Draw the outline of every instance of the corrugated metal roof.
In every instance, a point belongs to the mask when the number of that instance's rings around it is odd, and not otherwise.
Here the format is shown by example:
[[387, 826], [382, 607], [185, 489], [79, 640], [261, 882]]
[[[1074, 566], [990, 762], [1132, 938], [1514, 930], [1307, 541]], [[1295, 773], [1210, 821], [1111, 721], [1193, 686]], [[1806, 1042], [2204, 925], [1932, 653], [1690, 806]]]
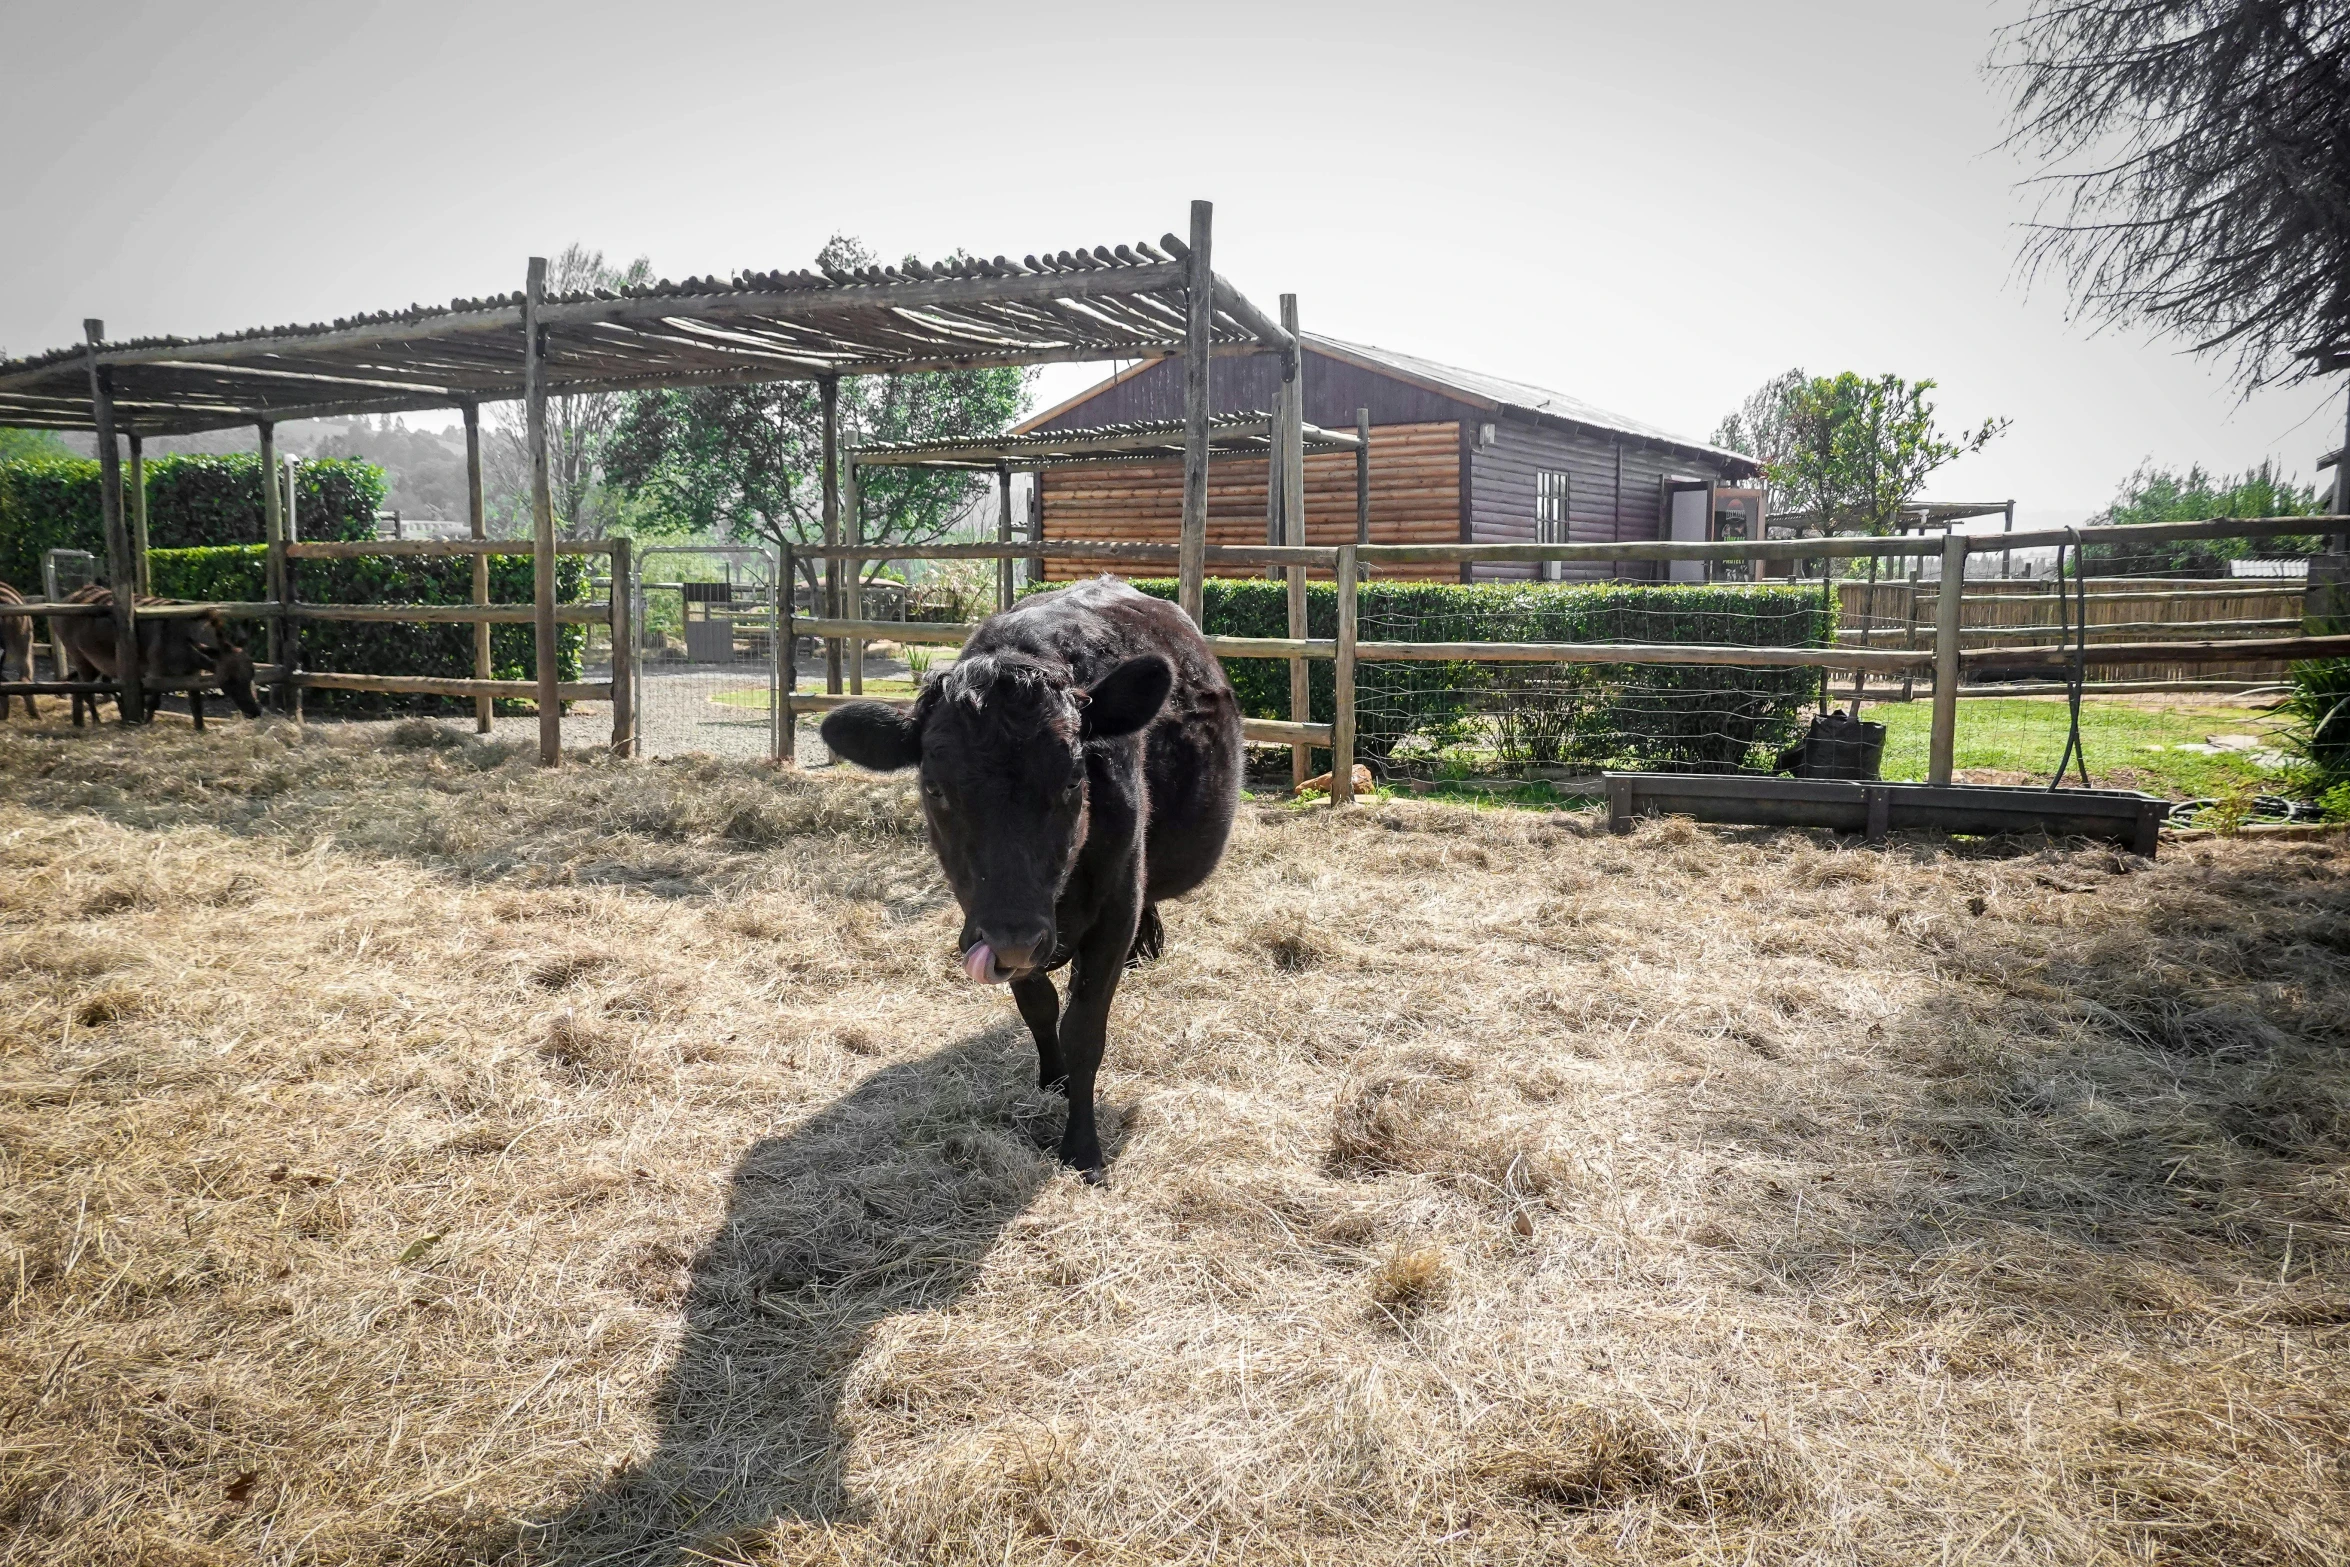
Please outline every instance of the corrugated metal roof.
[[1518, 410], [1639, 439], [1751, 468], [1758, 466], [1754, 458], [1675, 434], [1547, 388], [1442, 363], [1372, 345], [1358, 344], [1305, 332], [1306, 345], [1318, 351], [1408, 379], [1463, 400], [1499, 411]]

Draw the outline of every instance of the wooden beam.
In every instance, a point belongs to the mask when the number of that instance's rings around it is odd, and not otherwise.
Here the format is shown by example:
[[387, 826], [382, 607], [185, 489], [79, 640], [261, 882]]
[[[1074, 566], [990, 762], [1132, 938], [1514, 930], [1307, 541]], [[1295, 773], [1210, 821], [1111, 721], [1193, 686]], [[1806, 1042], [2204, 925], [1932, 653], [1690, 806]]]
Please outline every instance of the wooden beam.
[[[534, 556], [539, 552], [531, 539], [447, 540], [405, 539], [395, 540], [298, 542], [287, 545], [286, 553], [289, 559], [350, 559], [354, 558], [487, 555]], [[558, 541], [553, 552], [556, 556], [610, 554], [613, 541]]]
[[1204, 558], [1208, 505], [1209, 426], [1212, 410], [1210, 345], [1215, 311], [1214, 280], [1211, 268], [1212, 203], [1196, 200], [1191, 205], [1190, 238], [1186, 278], [1188, 304], [1184, 362], [1186, 429], [1183, 503], [1178, 574], [1180, 606], [1196, 625], [1203, 625]]
[[145, 711], [135, 617], [136, 573], [123, 511], [122, 478], [114, 422], [110, 371], [96, 361], [97, 346], [103, 339], [103, 321], [88, 318], [84, 323], [86, 340], [92, 357], [88, 368], [101, 474], [102, 522], [107, 553], [118, 666], [117, 679], [123, 691], [118, 711], [124, 723], [144, 722]]
[[[465, 442], [469, 534], [472, 542], [486, 541], [486, 502], [479, 401], [468, 400], [461, 405]], [[488, 680], [493, 677], [491, 629], [486, 621], [474, 627], [474, 679]], [[475, 553], [471, 563], [471, 596], [475, 605], [490, 603], [487, 553]], [[476, 733], [492, 733], [494, 699], [485, 693], [475, 699]]]
[[1370, 417], [1368, 408], [1357, 408], [1356, 413], [1356, 541], [1357, 547], [1370, 544], [1370, 492], [1369, 471], [1370, 449]]
[[[537, 605], [422, 604], [330, 605], [296, 603], [287, 607], [288, 618], [297, 621], [414, 624], [537, 624], [541, 611]], [[553, 615], [558, 624], [595, 624], [610, 620], [610, 602], [556, 604]]]
[[556, 618], [556, 558], [549, 464], [545, 372], [546, 343], [539, 313], [543, 304], [547, 266], [544, 257], [531, 257], [528, 264], [522, 319], [526, 398], [526, 436], [534, 530], [533, 537], [536, 678], [540, 761], [546, 767], [560, 766], [559, 625]]
[[484, 695], [560, 701], [606, 699], [612, 694], [610, 682], [559, 682], [550, 694], [537, 680], [478, 680], [459, 678], [372, 675], [321, 671], [303, 671], [291, 676], [291, 682], [304, 688], [463, 697]]

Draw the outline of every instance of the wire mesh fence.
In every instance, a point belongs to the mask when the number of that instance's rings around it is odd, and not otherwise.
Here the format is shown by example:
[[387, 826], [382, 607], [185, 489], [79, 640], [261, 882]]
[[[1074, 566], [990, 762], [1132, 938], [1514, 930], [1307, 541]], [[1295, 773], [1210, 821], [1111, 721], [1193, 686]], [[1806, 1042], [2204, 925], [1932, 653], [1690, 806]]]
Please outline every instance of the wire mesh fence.
[[639, 644], [635, 663], [638, 754], [654, 757], [699, 753], [741, 758], [773, 759], [779, 752], [776, 696], [782, 663], [777, 640], [779, 575], [777, 553], [763, 548], [652, 546], [641, 551], [634, 621]]

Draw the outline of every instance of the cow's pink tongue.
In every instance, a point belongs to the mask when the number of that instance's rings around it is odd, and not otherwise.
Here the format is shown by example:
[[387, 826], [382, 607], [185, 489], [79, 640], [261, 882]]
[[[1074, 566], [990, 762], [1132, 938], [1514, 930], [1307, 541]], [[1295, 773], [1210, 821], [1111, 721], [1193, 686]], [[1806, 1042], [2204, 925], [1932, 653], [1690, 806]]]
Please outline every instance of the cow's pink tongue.
[[984, 984], [993, 982], [995, 961], [992, 949], [985, 941], [976, 944], [965, 953], [963, 959], [964, 971], [972, 981]]

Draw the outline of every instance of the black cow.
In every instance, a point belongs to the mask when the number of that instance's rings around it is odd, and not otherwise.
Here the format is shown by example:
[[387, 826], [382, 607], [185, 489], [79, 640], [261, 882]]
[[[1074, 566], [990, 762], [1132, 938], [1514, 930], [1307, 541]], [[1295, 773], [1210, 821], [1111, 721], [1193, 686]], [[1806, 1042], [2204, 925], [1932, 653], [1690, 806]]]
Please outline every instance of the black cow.
[[[966, 974], [981, 982], [1007, 981], [1038, 1046], [1041, 1084], [1064, 1089], [1069, 1107], [1059, 1158], [1096, 1182], [1104, 1172], [1092, 1098], [1113, 996], [1125, 966], [1157, 955], [1164, 937], [1155, 904], [1201, 885], [1220, 861], [1238, 802], [1242, 753], [1239, 703], [1207, 643], [1178, 608], [1107, 577], [1029, 598], [980, 625], [953, 666], [926, 682], [910, 712], [873, 702], [850, 703], [826, 717], [821, 734], [836, 755], [880, 771], [919, 765], [928, 835], [965, 917], [960, 943]], [[1073, 968], [1065, 1012], [1049, 974], [1065, 962]]]

